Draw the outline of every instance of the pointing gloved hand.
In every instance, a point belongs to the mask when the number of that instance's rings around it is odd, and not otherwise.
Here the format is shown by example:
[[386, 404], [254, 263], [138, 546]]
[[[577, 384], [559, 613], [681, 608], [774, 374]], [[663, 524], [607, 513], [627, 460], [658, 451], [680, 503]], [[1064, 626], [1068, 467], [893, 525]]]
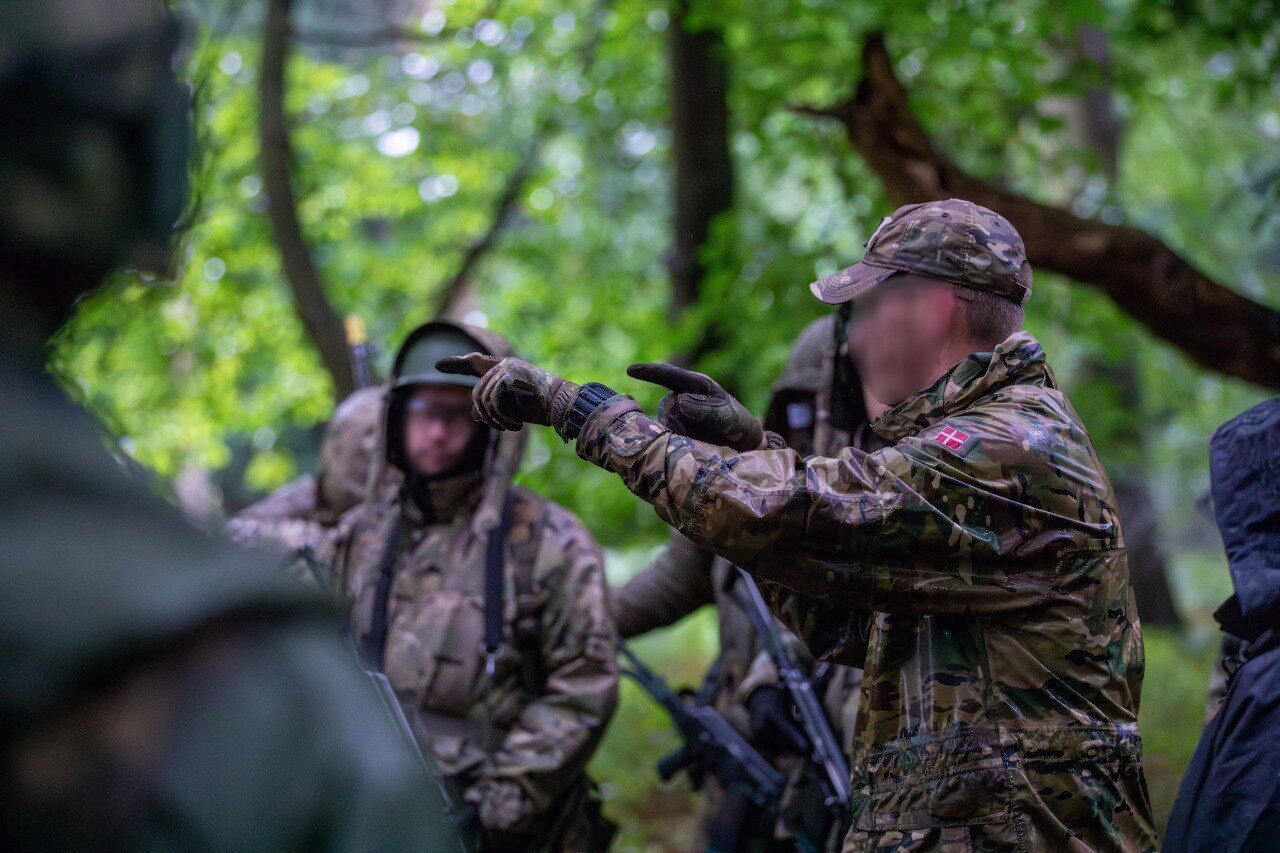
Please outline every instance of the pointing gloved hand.
[[627, 369], [628, 376], [670, 389], [658, 405], [658, 419], [670, 430], [693, 439], [731, 448], [741, 452], [759, 449], [764, 445], [765, 433], [762, 424], [737, 400], [712, 379], [704, 374], [663, 363], [637, 363]]
[[481, 377], [472, 393], [473, 416], [479, 421], [499, 430], [518, 430], [525, 423], [553, 426], [562, 435], [565, 420], [580, 389], [578, 385], [551, 374], [516, 357], [498, 358], [478, 353], [441, 359], [436, 366], [443, 373]]

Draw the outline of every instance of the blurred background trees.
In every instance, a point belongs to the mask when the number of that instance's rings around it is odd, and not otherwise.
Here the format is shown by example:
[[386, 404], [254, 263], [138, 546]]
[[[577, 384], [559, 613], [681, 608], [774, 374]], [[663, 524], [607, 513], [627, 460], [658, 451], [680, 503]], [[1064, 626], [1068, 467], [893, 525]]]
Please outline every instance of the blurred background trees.
[[[415, 325], [440, 311], [507, 332], [525, 356], [574, 378], [599, 378], [654, 404], [657, 394], [623, 375], [630, 361], [675, 358], [712, 374], [759, 409], [796, 333], [822, 310], [805, 285], [854, 260], [879, 220], [902, 201], [986, 192], [1027, 233], [1037, 277], [1027, 325], [1040, 338], [1118, 485], [1145, 621], [1171, 627], [1148, 631], [1149, 673], [1143, 723], [1153, 795], [1163, 816], [1195, 738], [1211, 641], [1208, 614], [1229, 588], [1216, 534], [1204, 509], [1209, 431], [1280, 385], [1280, 20], [1269, 3], [922, 0], [260, 0], [186, 0], [195, 28], [189, 74], [198, 100], [194, 203], [174, 279], [149, 288], [127, 274], [85, 305], [56, 343], [55, 367], [73, 393], [101, 416], [118, 451], [157, 471], [182, 499], [216, 516], [312, 465], [317, 429], [350, 379], [341, 348], [341, 318], [357, 313], [386, 353]], [[538, 430], [521, 479], [581, 514], [610, 551], [614, 579], [642, 562], [661, 537], [660, 522], [614, 481]], [[659, 790], [646, 765], [664, 736], [662, 717], [629, 692], [601, 763], [631, 844], [669, 840], [688, 794]], [[703, 620], [642, 645], [661, 665], [663, 648], [711, 648], [713, 627]], [[668, 673], [696, 681], [700, 660], [686, 654], [667, 662]], [[662, 826], [642, 826], [645, 814], [665, 814]]]

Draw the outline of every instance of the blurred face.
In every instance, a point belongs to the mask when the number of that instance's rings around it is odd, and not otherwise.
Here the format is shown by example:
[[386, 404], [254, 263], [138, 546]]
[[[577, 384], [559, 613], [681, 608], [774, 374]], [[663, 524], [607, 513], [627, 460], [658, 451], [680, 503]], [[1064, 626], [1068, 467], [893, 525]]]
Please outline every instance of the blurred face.
[[458, 464], [477, 427], [471, 416], [471, 395], [469, 389], [451, 386], [424, 385], [413, 389], [405, 407], [404, 440], [405, 453], [413, 470], [422, 475], [435, 476], [450, 470]]
[[893, 406], [932, 383], [938, 377], [940, 365], [949, 366], [950, 347], [956, 316], [956, 295], [949, 284], [917, 276], [903, 274], [892, 277], [853, 303], [849, 329], [849, 350], [867, 392], [876, 401]]

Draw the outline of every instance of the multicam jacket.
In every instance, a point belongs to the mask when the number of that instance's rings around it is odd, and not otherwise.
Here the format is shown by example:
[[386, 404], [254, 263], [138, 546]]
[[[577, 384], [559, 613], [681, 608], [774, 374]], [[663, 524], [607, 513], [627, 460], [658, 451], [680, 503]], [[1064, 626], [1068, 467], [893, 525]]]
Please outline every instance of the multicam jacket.
[[848, 447], [835, 457], [802, 457], [786, 449], [739, 454], [674, 435], [620, 395], [588, 419], [577, 443], [579, 455], [622, 476], [628, 487], [687, 537], [772, 583], [776, 601], [801, 631], [838, 622], [857, 607], [876, 611], [866, 661], [853, 767], [860, 805], [846, 848], [969, 849], [1147, 849], [1157, 844], [1142, 769], [1136, 718], [1143, 665], [1142, 644], [1111, 487], [1079, 418], [1057, 388], [1041, 347], [1029, 334], [1016, 333], [990, 353], [974, 353], [925, 390], [898, 405], [874, 425], [891, 446], [871, 454]]
[[[566, 802], [585, 782], [584, 768], [600, 739], [616, 704], [615, 630], [607, 601], [602, 554], [581, 522], [568, 511], [509, 481], [524, 447], [521, 433], [500, 433], [483, 471], [432, 482], [427, 488], [400, 492], [392, 500], [370, 501], [350, 511], [339, 524], [335, 569], [357, 639], [371, 631], [377, 587], [385, 559], [393, 560], [383, 669], [408, 708], [419, 742], [456, 793], [479, 795], [499, 781], [516, 782], [529, 796], [534, 810], [508, 829], [519, 833], [565, 819]], [[510, 518], [505, 541], [505, 644], [490, 674], [483, 654], [486, 546], [505, 494]], [[502, 353], [505, 343], [496, 342], [489, 348]]]

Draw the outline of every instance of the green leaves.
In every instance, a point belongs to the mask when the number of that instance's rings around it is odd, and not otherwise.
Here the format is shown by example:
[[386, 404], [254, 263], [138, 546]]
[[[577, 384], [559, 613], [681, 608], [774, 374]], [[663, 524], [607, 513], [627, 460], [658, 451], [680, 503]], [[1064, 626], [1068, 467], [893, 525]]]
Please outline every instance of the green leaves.
[[[665, 254], [671, 238], [666, 8], [640, 3], [458, 0], [431, 6], [429, 19], [400, 21], [413, 38], [380, 46], [352, 21], [339, 40], [323, 3], [298, 24], [303, 36], [289, 72], [300, 213], [337, 312], [360, 314], [385, 353], [433, 311], [468, 246], [490, 227], [495, 202], [531, 144], [539, 153], [510, 220], [483, 255], [458, 308], [511, 336], [524, 357], [574, 380], [599, 379], [655, 405], [656, 393], [624, 377], [625, 365], [685, 352], [714, 321], [723, 335], [698, 364], [759, 412], [796, 333], [823, 310], [807, 293], [808, 282], [852, 261], [888, 206], [878, 182], [831, 123], [791, 111], [794, 105], [829, 106], [852, 92], [862, 37], [880, 28], [929, 133], [960, 163], [1041, 199], [1139, 223], [1264, 301], [1276, 302], [1280, 241], [1273, 215], [1276, 182], [1275, 39], [1260, 38], [1246, 4], [1190, 16], [1187, 6], [1083, 2], [828, 2], [824, 0], [701, 0], [688, 19], [724, 30], [731, 69], [732, 149], [738, 182], [736, 210], [716, 221], [703, 255], [709, 270], [700, 305], [672, 317]], [[332, 411], [330, 387], [292, 312], [265, 217], [255, 133], [258, 24], [251, 5], [203, 2], [192, 73], [199, 78], [203, 156], [196, 170], [200, 203], [176, 282], [146, 285], [126, 275], [85, 303], [57, 346], [55, 364], [75, 393], [102, 416], [125, 450], [168, 477], [187, 464], [245, 469], [256, 488], [291, 477], [306, 454], [307, 431]], [[1194, 496], [1204, 485], [1203, 442], [1211, 428], [1259, 396], [1240, 384], [1203, 375], [1082, 287], [1038, 274], [1029, 319], [1092, 429], [1105, 461], [1146, 465], [1178, 495]], [[533, 435], [523, 479], [571, 508], [584, 510], [604, 541], [652, 538], [659, 522], [609, 477], [580, 464], [569, 449], [542, 433]], [[1123, 124], [1118, 182], [1109, 185], [1074, 112], [1086, 89], [1109, 84]], [[1102, 29], [1113, 57], [1109, 77], [1073, 58], [1082, 26]], [[1105, 367], [1121, 361], [1137, 371], [1137, 391], [1120, 394]]]

